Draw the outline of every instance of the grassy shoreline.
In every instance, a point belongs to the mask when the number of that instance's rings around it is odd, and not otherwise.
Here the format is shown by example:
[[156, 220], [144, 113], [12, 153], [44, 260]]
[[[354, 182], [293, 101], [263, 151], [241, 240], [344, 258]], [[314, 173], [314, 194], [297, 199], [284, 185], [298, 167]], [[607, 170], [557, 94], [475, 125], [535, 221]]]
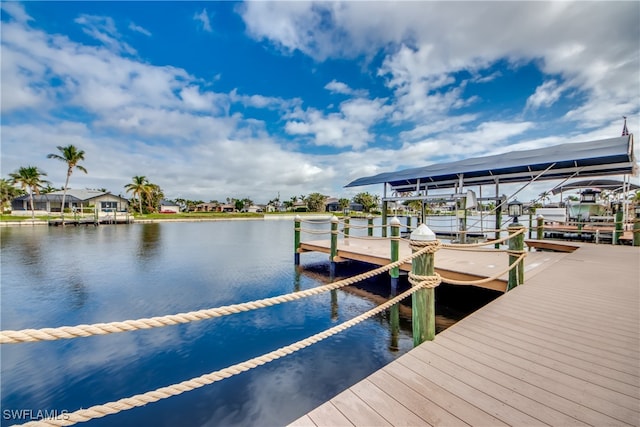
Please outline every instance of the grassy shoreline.
[[[269, 220], [274, 219], [293, 220], [298, 214], [302, 217], [328, 217], [334, 214], [341, 217], [343, 213], [315, 212], [288, 212], [266, 213], [215, 213], [211, 212], [203, 213], [193, 213], [161, 214], [157, 213], [144, 215], [133, 215], [135, 223], [174, 222], [197, 222], [216, 221], [239, 220]], [[0, 226], [10, 226], [47, 225], [49, 220], [59, 219], [59, 216], [36, 216], [34, 221], [30, 216], [16, 216], [4, 214], [0, 216]], [[66, 219], [73, 220], [73, 216], [67, 214]]]

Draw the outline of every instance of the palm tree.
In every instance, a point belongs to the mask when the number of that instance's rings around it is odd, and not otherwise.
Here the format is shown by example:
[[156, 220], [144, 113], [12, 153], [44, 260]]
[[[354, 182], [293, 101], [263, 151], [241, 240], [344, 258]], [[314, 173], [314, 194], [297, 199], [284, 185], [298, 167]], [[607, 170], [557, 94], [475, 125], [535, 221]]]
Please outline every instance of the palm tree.
[[61, 210], [61, 218], [64, 225], [64, 213], [66, 194], [67, 193], [69, 180], [74, 168], [87, 173], [87, 170], [82, 166], [77, 163], [84, 160], [84, 156], [85, 152], [83, 150], [79, 150], [73, 145], [69, 145], [65, 147], [61, 146], [56, 146], [60, 154], [51, 153], [47, 155], [47, 158], [59, 160], [67, 164], [67, 172], [65, 184], [63, 191]]
[[145, 176], [133, 176], [133, 182], [124, 186], [127, 193], [131, 192], [133, 195], [138, 197], [139, 203], [140, 214], [142, 215], [142, 197], [150, 192], [151, 188], [149, 183]]
[[27, 190], [29, 194], [30, 203], [32, 214], [32, 220], [35, 219], [35, 212], [33, 198], [33, 193], [39, 194], [41, 187], [50, 183], [41, 177], [48, 175], [34, 166], [28, 166], [26, 167], [20, 167], [17, 172], [9, 174], [12, 185], [18, 184], [23, 190]]
[[14, 187], [9, 180], [5, 179], [0, 179], [0, 185], [1, 207], [3, 213], [6, 206], [10, 206], [10, 202], [15, 198], [20, 196], [20, 195], [24, 194], [24, 190]]

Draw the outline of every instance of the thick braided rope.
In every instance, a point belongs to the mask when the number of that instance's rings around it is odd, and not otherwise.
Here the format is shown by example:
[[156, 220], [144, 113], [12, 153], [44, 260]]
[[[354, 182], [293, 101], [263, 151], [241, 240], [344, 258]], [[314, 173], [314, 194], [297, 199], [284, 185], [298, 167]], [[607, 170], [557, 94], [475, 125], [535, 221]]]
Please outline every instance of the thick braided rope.
[[526, 229], [522, 228], [512, 234], [500, 239], [489, 241], [470, 244], [443, 244], [443, 247], [454, 250], [469, 250], [469, 248], [473, 248], [485, 246], [502, 243], [520, 234], [525, 233]]
[[457, 285], [464, 285], [481, 284], [490, 282], [497, 279], [501, 276], [507, 273], [517, 266], [522, 260], [526, 257], [527, 253], [523, 251], [511, 251], [515, 254], [519, 254], [519, 257], [510, 265], [504, 270], [499, 273], [495, 274], [494, 276], [483, 279], [476, 280], [464, 281], [443, 277], [441, 278], [445, 283]]
[[329, 234], [332, 232], [329, 230], [325, 231], [321, 230], [315, 230], [303, 228], [300, 228], [299, 231], [310, 234]]
[[425, 252], [419, 251], [408, 257], [364, 273], [329, 284], [306, 290], [254, 301], [185, 313], [117, 322], [92, 324], [92, 325], [65, 326], [54, 328], [11, 330], [0, 331], [0, 344], [7, 344], [68, 339], [154, 328], [180, 324], [219, 317], [271, 306], [300, 299], [357, 283], [388, 271], [402, 265]]
[[419, 275], [412, 273], [414, 272], [409, 272], [408, 276], [408, 280], [410, 284], [414, 287], [429, 289], [432, 289], [436, 287], [440, 284], [442, 280], [440, 274], [436, 273], [432, 276]]
[[307, 219], [300, 218], [299, 222], [304, 223], [321, 224], [325, 223], [329, 223], [331, 222], [331, 218], [311, 220]]
[[31, 427], [40, 426], [68, 426], [113, 414], [151, 403], [214, 383], [257, 367], [291, 354], [343, 331], [389, 308], [420, 289], [420, 286], [414, 286], [401, 294], [373, 309], [339, 325], [287, 346], [278, 349], [271, 352], [208, 374], [172, 385], [120, 400], [65, 414], [64, 419], [45, 420], [27, 423], [22, 425]]
[[352, 239], [371, 240], [389, 240], [392, 238], [388, 237], [370, 236], [359, 236], [349, 235], [350, 236], [348, 238]]

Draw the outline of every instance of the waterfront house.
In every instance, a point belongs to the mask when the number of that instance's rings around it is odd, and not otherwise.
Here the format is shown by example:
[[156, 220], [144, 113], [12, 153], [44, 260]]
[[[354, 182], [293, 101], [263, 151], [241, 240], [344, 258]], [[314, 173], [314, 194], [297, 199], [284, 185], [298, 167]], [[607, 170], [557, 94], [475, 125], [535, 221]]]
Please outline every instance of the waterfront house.
[[[65, 208], [72, 212], [82, 212], [86, 209], [95, 209], [99, 212], [127, 211], [129, 206], [129, 202], [126, 198], [103, 191], [84, 189], [79, 190], [69, 189], [66, 194], [65, 201]], [[62, 208], [63, 191], [60, 190], [44, 194], [33, 194], [34, 208], [36, 215], [48, 215], [54, 213], [60, 213]], [[31, 208], [29, 195], [24, 195], [12, 200], [12, 215], [31, 215]]]
[[180, 206], [173, 202], [166, 200], [162, 200], [161, 199], [159, 212], [162, 213], [179, 213], [181, 209], [180, 210]]

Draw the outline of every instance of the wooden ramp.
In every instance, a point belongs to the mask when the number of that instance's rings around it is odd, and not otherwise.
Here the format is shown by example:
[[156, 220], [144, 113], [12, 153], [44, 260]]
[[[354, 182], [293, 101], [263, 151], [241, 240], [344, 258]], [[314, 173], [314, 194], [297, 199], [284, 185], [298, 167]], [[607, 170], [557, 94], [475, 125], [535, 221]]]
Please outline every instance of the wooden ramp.
[[499, 426], [503, 425], [526, 426], [550, 425], [640, 426], [640, 248], [581, 244], [579, 249], [548, 265], [534, 276], [525, 278], [525, 284], [501, 296], [489, 304], [436, 336], [434, 341], [424, 343], [291, 424], [295, 426], [377, 426], [390, 425]]
[[[507, 254], [503, 252], [496, 252], [490, 249], [478, 251], [462, 251], [443, 248], [437, 252], [435, 259], [435, 269], [446, 282], [446, 278], [465, 281], [485, 279], [491, 277], [507, 268], [509, 263]], [[387, 265], [390, 261], [390, 245], [389, 240], [375, 239], [350, 238], [338, 241], [338, 247], [337, 254], [338, 260], [355, 260], [370, 263], [376, 265]], [[548, 265], [561, 259], [567, 254], [547, 252], [530, 252], [525, 259], [525, 277], [532, 277]], [[300, 252], [316, 251], [330, 254], [330, 240], [320, 240], [300, 243]], [[477, 286], [485, 288], [505, 292], [509, 274], [504, 274], [497, 279]], [[400, 259], [411, 256], [411, 251], [408, 241], [403, 238], [400, 242], [399, 255]], [[407, 263], [400, 268], [406, 272], [411, 270], [411, 263]]]

